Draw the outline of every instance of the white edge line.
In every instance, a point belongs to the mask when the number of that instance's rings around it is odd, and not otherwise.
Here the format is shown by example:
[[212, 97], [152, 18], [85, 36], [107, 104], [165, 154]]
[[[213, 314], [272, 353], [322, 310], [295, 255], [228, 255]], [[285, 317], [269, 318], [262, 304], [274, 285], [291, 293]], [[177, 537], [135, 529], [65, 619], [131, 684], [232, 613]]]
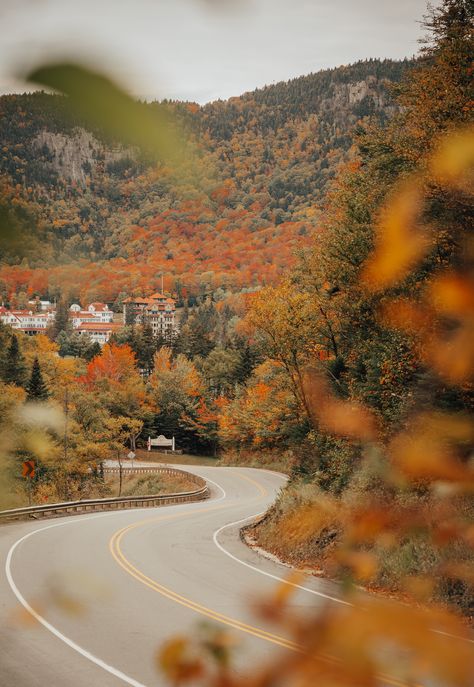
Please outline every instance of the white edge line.
[[218, 540], [218, 537], [221, 532], [226, 529], [243, 523], [254, 518], [258, 517], [266, 511], [262, 512], [225, 525], [216, 530], [213, 535], [213, 540], [218, 549], [222, 551], [226, 555], [235, 561], [252, 570], [275, 580], [286, 584], [293, 587], [346, 606], [354, 606], [350, 603], [337, 598], [292, 582], [256, 567], [240, 559], [231, 553], [220, 544]]
[[[216, 487], [222, 492], [222, 496], [217, 499], [213, 500], [213, 502], [217, 502], [223, 500], [227, 498], [227, 495], [224, 489], [219, 484], [212, 480], [206, 477], [203, 477], [204, 480], [212, 484]], [[196, 474], [198, 473], [193, 473]]]
[[[119, 679], [133, 687], [145, 687], [145, 685], [130, 677], [125, 674], [94, 655], [63, 634], [54, 626], [32, 608], [20, 592], [13, 578], [11, 571], [11, 565], [13, 554], [18, 545], [29, 538], [38, 533], [46, 530], [70, 524], [75, 521], [67, 521], [69, 522], [58, 523], [34, 530], [17, 540], [11, 547], [7, 555], [5, 567], [6, 576], [11, 589], [19, 602], [34, 618], [50, 632], [68, 646], [88, 660]], [[91, 516], [74, 522], [78, 522], [106, 516], [111, 514], [99, 514], [101, 515]]]
[[[87, 520], [92, 520], [113, 515], [117, 515], [117, 513], [100, 513], [100, 514], [67, 521], [41, 527], [26, 534], [15, 542], [9, 549], [5, 563], [5, 572], [8, 583], [12, 591], [22, 606], [31, 615], [52, 634], [59, 639], [76, 652], [123, 682], [134, 687], [146, 687], [143, 683], [138, 681], [115, 668], [85, 649], [61, 632], [36, 611], [32, 608], [18, 588], [12, 575], [11, 566], [12, 561], [15, 550], [20, 544], [36, 534], [58, 527], [62, 527]], [[212, 480], [206, 480], [216, 486], [223, 494], [215, 501], [221, 501], [227, 497], [225, 490], [218, 484]]]
[[[85, 649], [63, 634], [54, 626], [30, 606], [19, 590], [13, 578], [11, 570], [11, 566], [13, 555], [17, 547], [23, 542], [38, 533], [51, 529], [102, 517], [117, 515], [117, 512], [94, 515], [52, 524], [44, 527], [33, 530], [14, 542], [8, 552], [5, 565], [5, 571], [7, 580], [10, 587], [15, 596], [20, 603], [32, 617], [50, 632], [68, 646], [88, 660], [124, 682], [134, 687], [146, 687], [145, 685], [130, 677], [121, 671], [115, 668]], [[227, 497], [225, 490], [212, 480], [206, 480], [217, 487], [223, 494], [215, 501], [221, 501]]]
[[[232, 559], [250, 569], [275, 580], [296, 588], [327, 599], [350, 607], [355, 606], [353, 604], [295, 583], [262, 570], [240, 559], [231, 553], [220, 544], [218, 540], [219, 534], [226, 529], [243, 523], [263, 515], [266, 511], [226, 524], [214, 532], [213, 537], [214, 543], [219, 550]], [[453, 639], [462, 640], [469, 643], [474, 643], [473, 639], [456, 635], [432, 628], [430, 631]], [[268, 470], [264, 471], [280, 477], [287, 477], [278, 473]], [[257, 467], [252, 469], [260, 470]]]

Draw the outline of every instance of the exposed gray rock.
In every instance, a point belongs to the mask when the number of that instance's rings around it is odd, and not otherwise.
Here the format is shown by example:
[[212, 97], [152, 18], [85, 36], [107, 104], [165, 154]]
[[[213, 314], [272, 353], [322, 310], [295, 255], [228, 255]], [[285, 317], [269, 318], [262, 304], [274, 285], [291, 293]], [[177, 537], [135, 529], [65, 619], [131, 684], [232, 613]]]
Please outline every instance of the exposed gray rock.
[[131, 157], [131, 151], [119, 146], [107, 147], [91, 133], [81, 128], [77, 128], [70, 134], [55, 133], [47, 130], [42, 130], [37, 136], [34, 143], [39, 148], [47, 147], [51, 154], [52, 158], [51, 164], [60, 177], [70, 182], [74, 182], [85, 187], [87, 177], [93, 172], [98, 164], [107, 164], [127, 156]]

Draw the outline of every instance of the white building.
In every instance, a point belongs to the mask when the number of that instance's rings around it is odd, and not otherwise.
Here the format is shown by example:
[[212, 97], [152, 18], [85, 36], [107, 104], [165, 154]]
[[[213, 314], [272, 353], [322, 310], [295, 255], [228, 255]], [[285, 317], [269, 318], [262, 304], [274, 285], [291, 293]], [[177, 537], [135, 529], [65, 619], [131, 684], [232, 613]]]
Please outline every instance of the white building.
[[102, 346], [109, 341], [112, 334], [122, 327], [117, 323], [107, 323], [94, 321], [96, 322], [85, 322], [77, 326], [75, 330], [76, 331], [81, 334], [86, 334], [94, 344], [96, 342]]
[[109, 323], [113, 322], [113, 312], [109, 309], [107, 304], [99, 303], [98, 302], [90, 304], [86, 310], [91, 313], [98, 319], [102, 322]]
[[0, 308], [0, 322], [10, 325], [14, 329], [20, 330], [27, 334], [32, 335], [39, 333], [45, 333], [46, 329], [53, 323], [55, 314], [51, 311], [45, 312], [38, 312], [30, 310], [9, 310], [2, 306]]
[[69, 309], [69, 316], [72, 322], [73, 327], [76, 328], [85, 323], [113, 323], [113, 311], [109, 309], [107, 305], [102, 303], [93, 303], [88, 306], [86, 310], [83, 310], [79, 304], [72, 304]]
[[[92, 342], [96, 341], [102, 345], [108, 341], [112, 332], [117, 330], [121, 326], [113, 323], [113, 313], [106, 304], [94, 303], [88, 306], [87, 310], [83, 310], [79, 304], [70, 305], [69, 316], [74, 331], [87, 334]], [[55, 321], [55, 310], [44, 311], [8, 309], [0, 305], [0, 322], [29, 335], [34, 335], [38, 333], [46, 333], [47, 328]]]

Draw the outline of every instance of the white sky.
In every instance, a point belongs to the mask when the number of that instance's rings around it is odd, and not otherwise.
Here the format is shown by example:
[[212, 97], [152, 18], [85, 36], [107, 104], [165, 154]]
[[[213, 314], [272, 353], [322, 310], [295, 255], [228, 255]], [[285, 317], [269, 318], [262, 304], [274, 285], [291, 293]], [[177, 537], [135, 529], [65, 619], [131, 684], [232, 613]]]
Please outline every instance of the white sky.
[[134, 94], [148, 99], [175, 98], [203, 102], [237, 95], [257, 87], [324, 69], [371, 57], [404, 58], [417, 52], [417, 40], [423, 33], [419, 22], [426, 9], [426, 0], [0, 0], [0, 93], [27, 90], [26, 85], [14, 76], [43, 62], [61, 59], [76, 59], [106, 71]]

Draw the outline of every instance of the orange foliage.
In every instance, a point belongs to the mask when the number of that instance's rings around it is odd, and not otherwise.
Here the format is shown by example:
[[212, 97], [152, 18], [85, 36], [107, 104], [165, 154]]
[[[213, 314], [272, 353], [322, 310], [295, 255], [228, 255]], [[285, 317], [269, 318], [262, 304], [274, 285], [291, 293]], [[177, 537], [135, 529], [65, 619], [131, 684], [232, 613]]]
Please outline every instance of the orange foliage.
[[87, 366], [87, 373], [82, 379], [85, 386], [92, 388], [103, 380], [106, 380], [114, 384], [119, 384], [123, 382], [133, 373], [135, 373], [135, 366], [136, 360], [135, 355], [131, 348], [127, 345], [106, 344], [103, 348], [100, 355], [95, 357]]

